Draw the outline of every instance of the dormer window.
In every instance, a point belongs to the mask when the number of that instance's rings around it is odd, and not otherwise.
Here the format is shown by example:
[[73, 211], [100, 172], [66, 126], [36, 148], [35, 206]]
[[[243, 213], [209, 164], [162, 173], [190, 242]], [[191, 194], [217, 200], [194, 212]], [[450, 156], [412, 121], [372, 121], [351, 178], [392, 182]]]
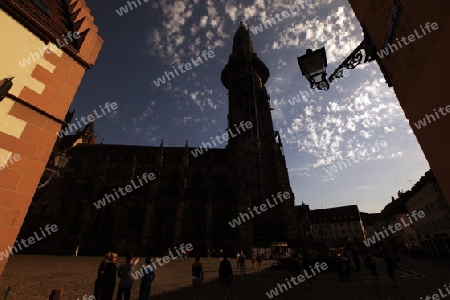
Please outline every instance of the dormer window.
[[47, 15], [50, 17], [51, 13], [49, 8], [46, 4], [41, 1], [43, 0], [32, 0], [33, 3], [42, 11]]

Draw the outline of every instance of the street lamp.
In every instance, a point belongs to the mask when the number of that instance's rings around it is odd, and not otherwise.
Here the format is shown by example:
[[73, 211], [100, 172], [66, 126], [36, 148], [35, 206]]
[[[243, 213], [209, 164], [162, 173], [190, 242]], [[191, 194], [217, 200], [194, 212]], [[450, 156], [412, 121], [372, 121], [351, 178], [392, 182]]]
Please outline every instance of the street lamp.
[[56, 170], [49, 168], [44, 169], [52, 173], [48, 180], [42, 184], [41, 184], [36, 188], [38, 189], [42, 188], [48, 185], [52, 179], [55, 174], [58, 178], [60, 176], [59, 171], [61, 169], [65, 167], [70, 160], [72, 158], [64, 154], [63, 152], [62, 154], [59, 154], [54, 157], [54, 165], [56, 168]]
[[326, 75], [326, 70], [327, 62], [325, 48], [323, 47], [314, 51], [310, 49], [307, 50], [305, 55], [297, 57], [299, 66], [303, 76], [305, 76], [310, 83], [311, 88], [316, 88], [320, 90], [328, 90], [332, 81], [338, 78], [344, 77], [343, 73], [344, 69], [353, 69], [357, 66], [362, 63], [370, 62], [376, 59], [376, 52], [375, 48], [372, 44], [371, 40], [367, 33], [364, 33], [364, 39], [355, 49], [332, 74], [327, 80]]

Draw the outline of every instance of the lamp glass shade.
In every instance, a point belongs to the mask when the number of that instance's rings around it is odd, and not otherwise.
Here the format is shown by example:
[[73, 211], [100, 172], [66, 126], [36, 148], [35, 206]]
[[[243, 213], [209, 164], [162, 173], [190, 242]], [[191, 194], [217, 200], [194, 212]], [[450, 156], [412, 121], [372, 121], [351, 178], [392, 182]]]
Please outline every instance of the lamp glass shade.
[[54, 160], [56, 169], [57, 168], [64, 168], [66, 166], [70, 159], [70, 157], [63, 155], [56, 155]]
[[303, 75], [310, 81], [312, 79], [316, 82], [315, 78], [321, 78], [325, 75], [327, 63], [325, 49], [324, 47], [314, 51], [308, 49], [306, 54], [298, 58], [298, 63]]

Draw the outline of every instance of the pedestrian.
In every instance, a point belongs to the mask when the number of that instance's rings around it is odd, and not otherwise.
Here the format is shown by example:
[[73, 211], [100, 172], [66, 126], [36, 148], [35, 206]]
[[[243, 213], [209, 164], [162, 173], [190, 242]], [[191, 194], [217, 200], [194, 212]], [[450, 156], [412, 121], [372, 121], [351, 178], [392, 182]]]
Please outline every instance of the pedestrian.
[[100, 264], [98, 270], [97, 278], [95, 282], [94, 293], [95, 299], [102, 300], [112, 300], [116, 281], [116, 276], [117, 268], [115, 263], [117, 259], [117, 253], [112, 252], [108, 252], [105, 257]]
[[186, 253], [185, 249], [181, 249], [182, 261], [186, 261]]
[[298, 273], [298, 275], [300, 275], [302, 270], [303, 270], [302, 260], [302, 256], [301, 253], [298, 253], [296, 264], [296, 268]]
[[240, 253], [238, 250], [236, 257], [236, 262], [237, 266], [236, 264], [237, 267], [235, 268], [239, 269], [239, 261]]
[[367, 269], [368, 268], [370, 270], [372, 275], [374, 279], [375, 287], [378, 287], [378, 275], [376, 265], [371, 255], [369, 253], [365, 258], [364, 263]]
[[94, 290], [93, 294], [96, 299], [103, 300], [102, 289], [103, 291], [103, 286], [105, 282], [105, 268], [106, 264], [110, 261], [110, 256], [111, 252], [108, 252], [105, 256], [103, 260], [101, 262], [98, 268], [97, 275], [94, 286]]
[[258, 266], [259, 269], [261, 266], [262, 260], [263, 262], [263, 258], [262, 254], [257, 254], [257, 258], [256, 258]]
[[255, 268], [256, 260], [256, 253], [254, 252], [252, 252], [252, 258], [251, 259], [253, 268]]
[[306, 273], [310, 276], [305, 276], [307, 277], [306, 281], [307, 281], [309, 286], [308, 287], [310, 290], [312, 287], [312, 281], [311, 277], [314, 275], [311, 272], [312, 262], [311, 257], [308, 251], [306, 250], [303, 256], [302, 261], [302, 265], [305, 273]]
[[241, 251], [238, 257], [238, 264], [240, 272], [240, 274], [241, 276], [243, 272], [244, 275], [246, 275], [245, 272], [245, 258], [246, 258], [244, 253], [245, 252]]
[[122, 300], [122, 295], [124, 296], [124, 300], [130, 300], [131, 289], [134, 281], [132, 274], [137, 263], [138, 263], [139, 259], [138, 257], [133, 258], [132, 254], [128, 253], [126, 256], [126, 263], [122, 264], [118, 269], [118, 277], [121, 279], [119, 283], [118, 291], [116, 300]]
[[182, 253], [178, 253], [177, 250], [177, 248], [175, 247], [173, 247], [174, 251], [172, 252], [175, 252], [179, 254], [180, 256], [179, 257], [181, 262], [183, 262], [183, 251], [179, 251]]
[[358, 271], [360, 271], [360, 258], [358, 253], [354, 252], [353, 255], [353, 260], [355, 264], [357, 272]]
[[202, 263], [198, 262], [200, 261], [200, 257], [198, 254], [195, 259], [195, 262], [192, 263], [192, 282], [194, 289], [194, 294], [193, 298], [194, 300], [198, 299], [198, 298], [200, 291], [201, 285], [203, 282], [204, 275], [203, 274], [203, 270]]
[[232, 281], [233, 275], [231, 264], [226, 255], [223, 255], [223, 259], [220, 263], [219, 268], [219, 280], [223, 287], [224, 299], [226, 300], [228, 296], [230, 289]]
[[149, 300], [150, 298], [150, 293], [152, 282], [153, 282], [155, 278], [155, 274], [154, 270], [151, 266], [152, 261], [151, 257], [146, 257], [145, 262], [145, 266], [141, 274], [143, 274], [142, 278], [141, 279], [139, 293], [139, 300]]
[[394, 276], [395, 269], [397, 269], [396, 261], [393, 255], [389, 253], [385, 258], [385, 261], [387, 270], [389, 277], [393, 282], [394, 286], [392, 287], [397, 288], [397, 284], [396, 280]]

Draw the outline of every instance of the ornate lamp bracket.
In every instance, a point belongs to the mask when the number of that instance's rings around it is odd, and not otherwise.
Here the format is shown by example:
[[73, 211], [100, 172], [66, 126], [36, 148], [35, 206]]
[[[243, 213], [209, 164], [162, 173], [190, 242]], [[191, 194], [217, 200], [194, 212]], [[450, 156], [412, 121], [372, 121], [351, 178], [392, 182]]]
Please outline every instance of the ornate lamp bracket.
[[370, 62], [376, 59], [376, 51], [369, 38], [365, 38], [355, 49], [339, 66], [329, 77], [327, 80], [329, 84], [335, 79], [344, 77], [343, 74], [344, 69], [352, 69], [356, 68], [359, 64]]

